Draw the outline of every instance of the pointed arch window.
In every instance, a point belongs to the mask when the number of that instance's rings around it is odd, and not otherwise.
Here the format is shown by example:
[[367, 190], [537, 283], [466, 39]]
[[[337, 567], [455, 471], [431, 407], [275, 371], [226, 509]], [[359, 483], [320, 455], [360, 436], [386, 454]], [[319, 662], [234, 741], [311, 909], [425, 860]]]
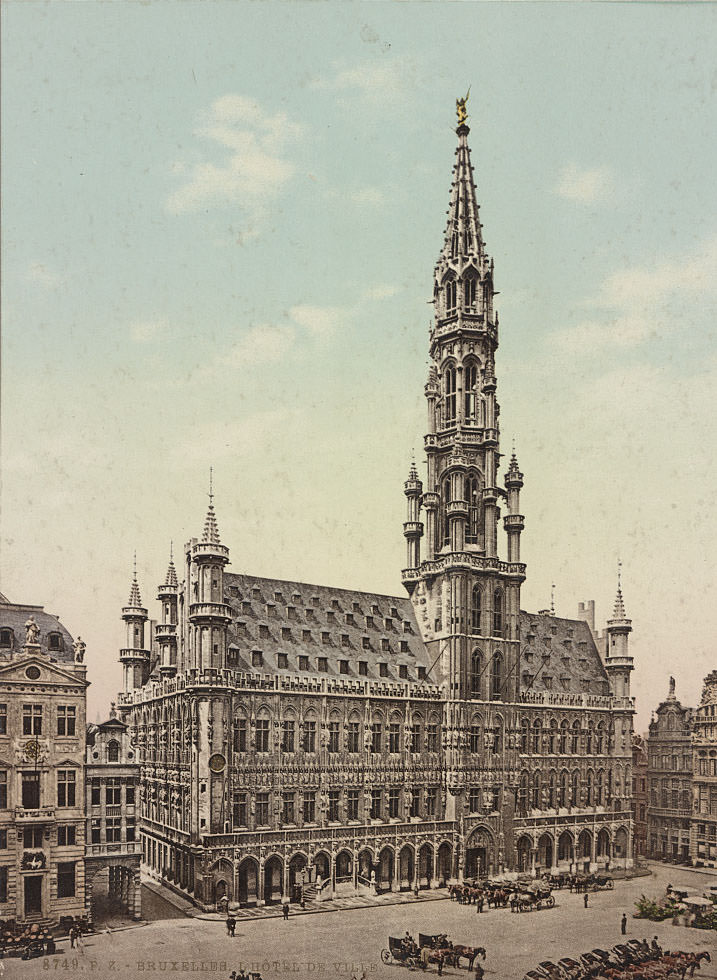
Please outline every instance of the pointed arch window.
[[560, 782], [558, 802], [558, 807], [564, 807], [567, 805], [569, 790], [569, 779], [567, 770], [562, 770], [560, 778]]
[[466, 531], [466, 543], [470, 544], [474, 544], [478, 543], [479, 533], [479, 483], [477, 475], [471, 473], [466, 480], [466, 495], [468, 507], [468, 521]]
[[467, 276], [464, 281], [464, 306], [467, 311], [475, 311], [476, 297], [476, 280], [475, 276]]
[[503, 681], [503, 657], [499, 652], [495, 652], [492, 659], [491, 666], [491, 700], [500, 700], [502, 697]]
[[470, 424], [476, 424], [477, 420], [477, 410], [478, 396], [477, 392], [478, 372], [477, 363], [471, 362], [465, 366], [464, 375], [464, 409], [465, 421]]
[[493, 597], [493, 635], [498, 636], [503, 636], [503, 594], [501, 589], [495, 589]]
[[455, 366], [451, 365], [444, 370], [444, 422], [447, 426], [455, 424], [456, 418], [456, 371]]
[[449, 475], [443, 482], [442, 505], [442, 538], [441, 547], [450, 544], [450, 522], [448, 514], [448, 505], [452, 499], [451, 494], [451, 479]]
[[548, 805], [551, 809], [555, 807], [556, 803], [556, 773], [552, 769], [549, 776], [548, 797]]
[[472, 589], [471, 602], [471, 633], [474, 635], [481, 635], [481, 590], [479, 585], [475, 584]]
[[119, 750], [120, 748], [119, 743], [113, 739], [108, 742], [107, 749], [107, 757], [109, 762], [119, 762]]
[[482, 668], [482, 658], [480, 650], [474, 650], [471, 656], [471, 661], [470, 684], [471, 694], [476, 697], [480, 696]]
[[449, 279], [445, 285], [445, 290], [446, 312], [449, 315], [455, 313], [457, 304], [457, 282], [453, 279]]
[[570, 805], [575, 807], [578, 803], [579, 795], [579, 773], [577, 770], [573, 773], [571, 785]]

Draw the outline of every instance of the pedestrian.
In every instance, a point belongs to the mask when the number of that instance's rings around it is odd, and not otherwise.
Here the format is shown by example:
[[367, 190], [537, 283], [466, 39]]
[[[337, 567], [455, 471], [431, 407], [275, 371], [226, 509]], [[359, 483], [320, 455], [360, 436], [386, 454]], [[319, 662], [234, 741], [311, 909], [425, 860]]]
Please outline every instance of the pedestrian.
[[289, 904], [287, 900], [283, 904], [283, 917], [285, 921], [288, 920], [289, 916]]
[[70, 928], [69, 932], [70, 946], [71, 949], [75, 948], [75, 945], [77, 937], [77, 930], [73, 922], [73, 924]]
[[587, 909], [588, 907], [589, 897], [587, 892], [585, 892], [584, 897], [584, 908]]
[[230, 936], [232, 935], [232, 920], [231, 916], [228, 916], [226, 920], [226, 925], [227, 935]]
[[76, 931], [76, 947], [80, 952], [84, 952], [84, 947], [83, 943], [82, 930], [81, 926], [78, 925]]
[[621, 921], [621, 935], [626, 935], [627, 917], [625, 913], [623, 913]]

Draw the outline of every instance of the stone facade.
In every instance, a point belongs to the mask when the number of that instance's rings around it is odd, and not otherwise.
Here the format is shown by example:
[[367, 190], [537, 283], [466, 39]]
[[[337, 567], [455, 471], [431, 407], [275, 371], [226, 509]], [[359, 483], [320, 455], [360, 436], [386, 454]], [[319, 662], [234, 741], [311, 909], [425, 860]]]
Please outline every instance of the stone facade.
[[85, 778], [87, 824], [85, 870], [87, 915], [91, 921], [99, 909], [114, 915], [118, 907], [130, 918], [141, 919], [140, 861], [141, 849], [138, 821], [138, 801], [139, 767], [136, 751], [129, 743], [127, 728], [116, 716], [113, 704], [110, 718], [100, 725], [88, 725]]
[[633, 785], [633, 853], [636, 861], [643, 859], [647, 856], [648, 848], [648, 837], [647, 833], [648, 821], [649, 794], [648, 789], [648, 755], [646, 739], [642, 736], [635, 734], [632, 741]]
[[648, 757], [647, 777], [650, 797], [648, 812], [648, 856], [654, 859], [688, 862], [690, 858], [690, 827], [693, 795], [692, 728], [692, 709], [683, 707], [675, 697], [675, 680], [671, 677], [668, 698], [660, 704], [650, 725], [647, 743]]
[[694, 713], [692, 721], [693, 733], [693, 815], [691, 827], [690, 851], [693, 865], [717, 867], [717, 671], [712, 671], [704, 680], [701, 702]]
[[83, 781], [86, 699], [84, 644], [79, 637], [76, 643], [57, 617], [46, 613], [41, 606], [12, 604], [0, 596], [0, 918], [29, 922], [55, 923], [63, 916], [83, 916], [85, 895], [84, 864], [85, 820]]
[[[493, 306], [493, 263], [485, 253], [467, 141], [468, 126], [460, 124], [446, 236], [434, 277], [435, 320], [430, 337], [426, 490], [413, 465], [405, 486], [407, 561], [402, 577], [409, 599], [229, 573], [211, 498], [202, 538], [185, 545], [179, 576], [172, 560], [158, 595], [162, 613], [153, 638], [146, 637], [148, 619], [135, 578], [123, 615], [127, 628], [120, 712], [139, 753], [143, 858], [149, 870], [205, 907], [223, 898], [247, 904], [375, 889], [431, 888], [455, 879], [510, 870], [545, 870], [632, 866], [632, 719], [630, 629], [620, 589], [600, 650], [590, 623], [522, 611], [519, 494], [524, 481], [515, 453], [499, 488], [499, 436], [495, 365], [499, 321]], [[498, 554], [499, 502], [506, 499], [507, 560]]]

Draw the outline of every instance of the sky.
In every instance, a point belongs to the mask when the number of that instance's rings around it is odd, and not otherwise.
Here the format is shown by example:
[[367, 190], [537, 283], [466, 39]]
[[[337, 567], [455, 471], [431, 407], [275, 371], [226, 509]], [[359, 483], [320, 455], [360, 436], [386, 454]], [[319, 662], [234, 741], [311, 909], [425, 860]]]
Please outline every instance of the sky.
[[576, 616], [578, 602], [594, 598], [600, 627], [613, 611], [618, 557], [632, 638], [640, 731], [675, 676], [683, 704], [697, 702], [703, 676], [715, 667], [717, 466], [715, 448], [717, 250], [716, 183], [717, 4], [349, 2], [5, 2], [2, 6], [2, 453], [0, 588], [12, 601], [42, 604], [87, 642], [90, 720], [105, 715], [121, 681], [118, 654], [135, 550], [142, 598], [153, 616], [170, 554], [202, 530], [211, 465], [220, 530], [236, 572], [397, 594], [405, 558], [403, 486], [413, 450], [422, 469], [432, 271], [442, 243], [455, 145], [455, 100], [469, 89], [470, 142], [488, 253], [494, 258], [501, 340], [496, 363], [503, 453], [514, 443], [524, 475], [523, 609], [549, 607], [553, 583], [557, 615]]

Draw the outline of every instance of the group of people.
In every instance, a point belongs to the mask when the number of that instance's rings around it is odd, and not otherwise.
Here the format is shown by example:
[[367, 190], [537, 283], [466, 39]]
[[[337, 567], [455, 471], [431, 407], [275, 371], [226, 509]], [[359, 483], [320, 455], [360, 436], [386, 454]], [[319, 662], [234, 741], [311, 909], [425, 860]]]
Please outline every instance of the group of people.
[[82, 953], [84, 950], [84, 945], [81, 926], [75, 921], [70, 928], [68, 934], [70, 941], [70, 949], [76, 949]]
[[256, 972], [245, 972], [243, 969], [239, 971], [232, 971], [230, 975], [230, 980], [262, 980], [261, 974]]

